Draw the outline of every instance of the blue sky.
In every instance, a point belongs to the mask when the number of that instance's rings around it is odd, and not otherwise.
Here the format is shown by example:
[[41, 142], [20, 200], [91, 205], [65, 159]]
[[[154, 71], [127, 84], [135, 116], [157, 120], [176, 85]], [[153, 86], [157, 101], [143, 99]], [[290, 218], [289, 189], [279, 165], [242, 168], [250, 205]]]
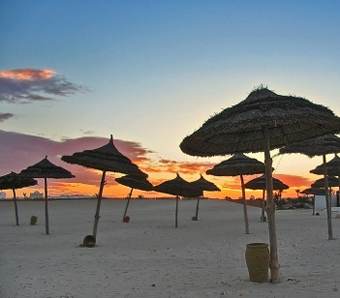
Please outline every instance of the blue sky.
[[27, 104], [0, 103], [1, 111], [14, 113], [15, 117], [0, 124], [2, 129], [40, 135], [55, 139], [81, 136], [86, 129], [92, 131], [94, 135], [107, 136], [112, 133], [119, 138], [136, 141], [168, 158], [188, 159], [177, 147], [184, 136], [200, 126], [210, 115], [243, 99], [256, 86], [262, 83], [279, 93], [300, 95], [328, 106], [339, 115], [340, 81], [340, 1], [74, 1], [16, 1], [2, 0], [0, 6], [0, 69], [31, 68], [43, 69], [50, 68], [74, 83], [81, 84], [90, 90], [52, 101]]

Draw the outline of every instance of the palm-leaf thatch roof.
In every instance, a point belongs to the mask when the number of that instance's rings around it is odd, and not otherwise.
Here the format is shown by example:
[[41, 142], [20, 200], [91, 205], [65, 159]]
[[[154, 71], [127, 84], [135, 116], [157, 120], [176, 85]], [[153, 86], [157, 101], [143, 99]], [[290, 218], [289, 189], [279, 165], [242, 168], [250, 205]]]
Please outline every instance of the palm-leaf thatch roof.
[[302, 191], [301, 192], [301, 193], [309, 195], [309, 194], [318, 195], [325, 195], [325, 190], [321, 188], [308, 188]]
[[280, 149], [280, 154], [289, 153], [299, 153], [304, 154], [310, 157], [319, 156], [326, 154], [328, 154], [340, 152], [340, 138], [335, 135], [331, 134], [326, 135], [299, 142], [289, 145]]
[[176, 177], [176, 178], [164, 182], [154, 187], [154, 190], [158, 192], [165, 193], [177, 196], [190, 197], [197, 197], [202, 195], [203, 193], [201, 189], [196, 188], [189, 182], [180, 177], [178, 173]]
[[213, 168], [206, 171], [207, 174], [217, 176], [227, 176], [248, 175], [264, 173], [265, 167], [263, 163], [253, 158], [248, 157], [245, 155], [240, 153], [236, 153], [230, 158], [214, 166]]
[[131, 160], [118, 151], [113, 142], [113, 138], [111, 134], [110, 141], [103, 146], [96, 149], [81, 151], [83, 152], [77, 152], [70, 156], [62, 156], [62, 160], [69, 163], [74, 164], [81, 165], [85, 167], [105, 171], [117, 172], [127, 174], [135, 174], [139, 175], [140, 171], [137, 166], [131, 162]]
[[207, 180], [201, 175], [200, 174], [200, 178], [190, 183], [194, 186], [194, 187], [202, 190], [203, 191], [220, 191], [220, 189], [213, 183]]
[[12, 172], [8, 174], [0, 177], [0, 189], [15, 189], [27, 187], [36, 185], [37, 181], [32, 178], [26, 177], [22, 175], [18, 174], [14, 172]]
[[[340, 158], [336, 155], [334, 158], [325, 164], [326, 168], [327, 168], [327, 173], [332, 176], [340, 176]], [[324, 173], [324, 165], [322, 164], [309, 172], [312, 173], [319, 175], [323, 175]]]
[[59, 166], [57, 166], [49, 161], [46, 156], [44, 159], [37, 163], [23, 170], [22, 170], [20, 174], [26, 177], [37, 178], [52, 178], [57, 179], [68, 178], [72, 178], [74, 177], [71, 172]]
[[[339, 178], [337, 177], [332, 176], [328, 176], [328, 186], [330, 187], [334, 187], [339, 186], [340, 182], [339, 183]], [[323, 188], [325, 187], [324, 184], [325, 179], [323, 178], [317, 180], [313, 183], [311, 185], [312, 188]]]
[[[261, 176], [251, 180], [246, 183], [245, 184], [245, 188], [249, 189], [258, 190], [265, 190], [266, 188], [266, 180], [265, 175], [263, 175]], [[276, 190], [282, 190], [287, 189], [290, 187], [278, 179], [273, 177], [273, 189]]]
[[180, 145], [181, 150], [188, 154], [196, 156], [209, 156], [251, 152], [259, 152], [264, 150], [264, 134], [267, 134], [270, 139], [270, 148], [275, 149], [298, 141], [323, 135], [327, 133], [336, 133], [340, 131], [340, 118], [335, 116], [333, 112], [324, 106], [315, 104], [301, 97], [279, 95], [266, 88], [260, 88], [250, 93], [246, 99], [239, 103], [229, 108], [225, 109], [205, 122], [199, 129], [189, 136], [184, 139]]
[[145, 191], [149, 191], [153, 190], [153, 186], [146, 178], [142, 176], [126, 175], [119, 178], [114, 179], [119, 183], [125, 186], [135, 189], [137, 189]]

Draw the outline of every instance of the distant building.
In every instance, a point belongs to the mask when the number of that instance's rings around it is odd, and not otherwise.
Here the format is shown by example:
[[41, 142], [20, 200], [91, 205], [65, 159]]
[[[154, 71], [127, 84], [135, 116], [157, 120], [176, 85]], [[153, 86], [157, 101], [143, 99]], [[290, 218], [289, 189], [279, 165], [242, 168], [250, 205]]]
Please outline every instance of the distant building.
[[6, 193], [1, 191], [0, 194], [0, 200], [2, 200], [6, 199]]
[[44, 197], [42, 192], [41, 194], [39, 191], [34, 191], [36, 192], [30, 193], [29, 198], [32, 199], [42, 199]]

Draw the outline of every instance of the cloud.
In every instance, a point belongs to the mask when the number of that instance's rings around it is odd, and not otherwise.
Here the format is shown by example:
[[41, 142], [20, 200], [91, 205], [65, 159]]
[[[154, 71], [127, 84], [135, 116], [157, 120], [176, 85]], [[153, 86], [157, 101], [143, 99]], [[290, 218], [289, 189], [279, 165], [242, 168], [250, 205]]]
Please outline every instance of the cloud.
[[154, 160], [149, 163], [145, 163], [142, 167], [145, 171], [149, 172], [158, 173], [164, 172], [171, 173], [180, 173], [185, 174], [204, 173], [210, 168], [212, 168], [214, 164], [209, 162], [192, 162], [178, 161], [166, 159], [162, 159], [154, 161]]
[[[56, 141], [43, 137], [19, 133], [0, 130], [0, 155], [1, 175], [5, 174], [11, 171], [20, 171], [30, 165], [39, 161], [46, 155], [54, 163], [70, 170], [76, 177], [72, 179], [63, 180], [59, 180], [59, 183], [68, 181], [74, 183], [80, 183], [90, 185], [97, 185], [99, 181], [101, 173], [99, 171], [65, 163], [60, 158], [61, 155], [66, 155], [87, 149], [96, 148], [106, 143], [109, 139], [100, 137], [83, 137]], [[142, 147], [140, 143], [115, 139], [115, 144], [120, 151], [127, 156], [134, 162], [138, 163], [148, 159], [147, 154], [152, 151]], [[115, 183], [109, 173], [108, 178], [111, 184]]]
[[48, 69], [34, 69], [28, 68], [26, 69], [16, 69], [0, 71], [0, 101], [12, 103], [26, 103], [40, 101], [47, 101], [55, 99], [57, 97], [66, 97], [85, 90], [85, 88], [71, 82], [61, 75], [58, 75], [54, 70]]
[[14, 116], [12, 113], [0, 113], [0, 122], [2, 122], [11, 118]]
[[290, 188], [309, 188], [313, 181], [311, 179], [301, 176], [297, 175], [281, 174], [274, 174], [274, 177], [281, 180], [281, 181], [290, 186]]

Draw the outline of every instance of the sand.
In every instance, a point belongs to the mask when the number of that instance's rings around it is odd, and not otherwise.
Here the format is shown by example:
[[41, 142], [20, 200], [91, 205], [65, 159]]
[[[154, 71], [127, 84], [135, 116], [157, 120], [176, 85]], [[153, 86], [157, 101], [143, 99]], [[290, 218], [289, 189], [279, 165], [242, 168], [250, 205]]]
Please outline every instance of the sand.
[[[174, 213], [175, 201], [131, 201], [129, 212], [131, 220], [128, 224], [120, 222], [125, 202], [105, 200], [102, 205], [102, 216], [99, 223], [98, 238], [98, 248], [79, 248], [83, 237], [91, 231], [95, 205], [95, 201], [50, 201], [50, 236], [44, 235], [43, 202], [19, 202], [21, 226], [15, 226], [12, 202], [0, 202], [0, 298], [71, 298], [148, 297], [238, 297], [340, 297], [340, 240], [328, 241], [326, 215], [312, 216], [310, 210], [277, 211], [277, 223], [281, 272], [281, 282], [275, 285], [268, 283], [260, 284], [249, 281], [244, 256], [246, 244], [252, 242], [268, 242], [267, 225], [259, 222], [260, 208], [249, 207], [250, 226], [251, 234], [245, 236], [241, 205], [225, 201], [201, 201], [200, 221], [196, 222], [191, 221], [195, 207], [195, 201], [181, 201], [179, 208], [179, 229], [174, 229]], [[334, 219], [334, 236], [340, 238], [340, 219]], [[36, 214], [39, 218], [38, 226], [29, 226], [29, 217]]]

